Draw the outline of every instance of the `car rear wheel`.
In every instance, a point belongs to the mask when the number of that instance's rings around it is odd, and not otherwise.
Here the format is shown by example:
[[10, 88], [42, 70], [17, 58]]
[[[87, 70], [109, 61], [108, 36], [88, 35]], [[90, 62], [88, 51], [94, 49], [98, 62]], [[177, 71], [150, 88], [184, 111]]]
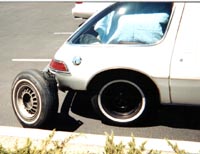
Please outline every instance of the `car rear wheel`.
[[150, 108], [150, 97], [148, 97], [148, 93], [147, 92], [141, 83], [136, 81], [137, 80], [131, 80], [124, 78], [120, 79], [113, 79], [106, 82], [97, 90], [92, 100], [95, 111], [96, 109], [104, 121], [113, 123], [121, 125], [128, 124], [138, 121], [144, 118], [145, 115]]
[[28, 127], [37, 128], [42, 127], [47, 123], [51, 116], [57, 113], [58, 107], [58, 101], [57, 88], [55, 79], [54, 79], [46, 74], [41, 72], [37, 70], [27, 70], [18, 74], [15, 79], [12, 86], [12, 91], [11, 95], [12, 99], [12, 103], [13, 109], [17, 117], [20, 122], [24, 127]]

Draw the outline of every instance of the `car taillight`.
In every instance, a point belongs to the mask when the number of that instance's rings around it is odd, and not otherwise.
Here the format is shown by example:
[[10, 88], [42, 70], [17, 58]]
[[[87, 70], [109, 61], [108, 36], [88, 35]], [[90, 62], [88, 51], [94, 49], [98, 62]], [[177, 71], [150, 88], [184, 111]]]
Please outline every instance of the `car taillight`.
[[82, 4], [84, 2], [80, 1], [76, 1], [78, 2], [75, 2], [75, 4]]
[[68, 72], [68, 71], [67, 67], [63, 61], [58, 61], [54, 59], [53, 58], [50, 64], [50, 68], [56, 71], [67, 72]]

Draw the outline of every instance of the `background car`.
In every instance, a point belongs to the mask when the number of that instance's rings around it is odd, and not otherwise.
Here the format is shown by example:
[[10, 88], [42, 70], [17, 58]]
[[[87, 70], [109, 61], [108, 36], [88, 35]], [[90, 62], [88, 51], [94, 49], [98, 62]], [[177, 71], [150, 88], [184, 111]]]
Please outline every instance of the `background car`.
[[99, 11], [102, 10], [108, 6], [112, 4], [112, 3], [107, 2], [101, 3], [103, 2], [75, 2], [75, 6], [72, 9], [72, 14], [74, 18], [81, 18], [86, 19], [93, 15], [94, 13]]

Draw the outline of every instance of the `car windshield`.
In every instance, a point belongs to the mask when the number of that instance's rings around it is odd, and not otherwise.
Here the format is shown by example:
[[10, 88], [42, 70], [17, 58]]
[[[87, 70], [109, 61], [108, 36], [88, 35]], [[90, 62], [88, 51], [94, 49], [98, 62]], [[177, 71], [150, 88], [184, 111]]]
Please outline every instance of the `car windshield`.
[[101, 13], [96, 16], [96, 21], [86, 24], [82, 27], [83, 29], [81, 33], [72, 41], [75, 44], [151, 44], [155, 43], [160, 40], [161, 40], [164, 34], [168, 23], [172, 8], [172, 2], [123, 2], [115, 5], [109, 9], [105, 10], [107, 13]]

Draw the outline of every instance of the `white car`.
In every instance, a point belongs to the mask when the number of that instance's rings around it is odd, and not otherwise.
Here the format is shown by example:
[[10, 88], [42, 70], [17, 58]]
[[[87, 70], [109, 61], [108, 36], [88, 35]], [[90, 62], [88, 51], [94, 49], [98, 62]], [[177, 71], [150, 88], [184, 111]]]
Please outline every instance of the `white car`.
[[57, 90], [68, 91], [87, 91], [91, 96], [91, 100], [95, 111], [99, 114], [103, 121], [120, 125], [124, 125], [139, 122], [144, 122], [156, 112], [158, 104], [200, 105], [200, 97], [199, 93], [200, 89], [200, 41], [199, 37], [200, 31], [200, 23], [199, 19], [200, 9], [200, 3], [188, 2], [118, 2], [108, 7], [85, 22], [59, 49], [48, 66], [43, 71], [31, 70], [21, 72], [14, 80], [12, 88], [12, 102], [13, 108], [17, 117], [23, 126], [30, 127], [40, 127], [45, 124], [52, 115], [56, 112], [58, 107]]
[[80, 18], [87, 19], [97, 12], [102, 10], [106, 8], [107, 7], [113, 3], [107, 2], [75, 2], [75, 4], [73, 8], [72, 9], [72, 14], [74, 18]]

